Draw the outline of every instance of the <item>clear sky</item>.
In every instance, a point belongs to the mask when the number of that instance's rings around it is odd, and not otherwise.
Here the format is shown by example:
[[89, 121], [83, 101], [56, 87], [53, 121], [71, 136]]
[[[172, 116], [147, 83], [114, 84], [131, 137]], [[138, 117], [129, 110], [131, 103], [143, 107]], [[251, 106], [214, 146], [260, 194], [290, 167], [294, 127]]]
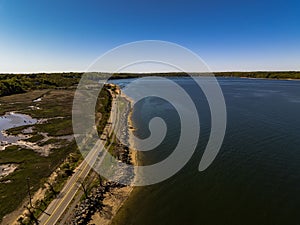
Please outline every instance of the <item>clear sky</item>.
[[88, 0], [82, 1], [70, 0], [0, 0], [0, 72], [29, 72], [84, 71], [98, 56], [119, 45], [134, 41], [154, 39], [174, 42], [190, 49], [198, 54], [208, 65], [214, 71], [285, 70], [300, 70], [300, 1], [282, 0], [278, 1], [252, 0], [193, 0], [112, 0], [106, 1]]

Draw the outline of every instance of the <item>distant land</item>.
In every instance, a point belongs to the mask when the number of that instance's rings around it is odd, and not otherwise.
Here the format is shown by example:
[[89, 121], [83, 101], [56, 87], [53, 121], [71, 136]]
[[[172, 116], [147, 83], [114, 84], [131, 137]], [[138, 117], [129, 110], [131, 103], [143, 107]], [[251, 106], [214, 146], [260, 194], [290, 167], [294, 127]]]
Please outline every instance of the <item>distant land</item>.
[[[43, 73], [21, 74], [0, 74], [0, 96], [5, 96], [20, 93], [24, 93], [30, 90], [47, 89], [74, 88], [78, 83], [81, 77], [85, 73], [81, 72], [66, 72], [64, 73]], [[273, 79], [300, 79], [300, 71], [257, 71], [253, 72], [212, 72], [209, 74], [213, 74], [217, 77], [235, 77], [250, 78]], [[134, 78], [146, 76], [157, 76], [182, 77], [191, 75], [196, 76], [204, 76], [208, 73], [195, 73], [174, 72], [152, 73], [118, 73], [110, 74], [112, 73], [94, 72], [88, 72], [89, 76], [91, 76], [91, 79], [95, 78], [99, 79], [99, 77], [114, 79]]]
[[[253, 72], [210, 72], [209, 74], [218, 77], [238, 77], [253, 78], [257, 78], [278, 79], [300, 79], [300, 71], [257, 71]], [[207, 75], [209, 73], [194, 72], [184, 73], [186, 72], [167, 72], [165, 73], [122, 73], [114, 74], [112, 78], [118, 79], [123, 78], [127, 78], [142, 77], [146, 75], [149, 76], [187, 76], [191, 75], [196, 76], [203, 76]]]

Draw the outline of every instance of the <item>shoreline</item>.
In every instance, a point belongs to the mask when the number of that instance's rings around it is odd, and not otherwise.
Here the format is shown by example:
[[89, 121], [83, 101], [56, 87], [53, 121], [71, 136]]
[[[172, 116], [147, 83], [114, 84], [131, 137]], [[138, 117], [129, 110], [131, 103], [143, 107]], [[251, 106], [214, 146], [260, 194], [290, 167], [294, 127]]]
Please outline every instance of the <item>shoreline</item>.
[[[135, 151], [134, 143], [131, 137], [132, 137], [129, 133], [133, 131], [131, 130], [134, 130], [132, 118], [132, 108], [133, 100], [128, 96], [122, 92], [121, 93], [121, 97], [125, 98], [128, 102], [127, 113], [127, 124], [128, 128], [127, 129], [128, 135], [127, 139], [128, 139], [129, 148], [130, 152], [131, 162], [133, 166], [138, 166], [138, 155], [136, 149]], [[110, 223], [109, 223], [110, 225], [112, 221], [121, 208], [127, 200], [131, 195], [132, 191], [134, 190], [134, 186], [130, 186], [126, 186], [130, 188], [130, 190], [127, 196], [118, 207], [116, 211], [112, 217]], [[133, 183], [136, 178], [136, 173], [134, 170], [134, 174]]]
[[[107, 196], [103, 199], [104, 206], [101, 211], [94, 214], [88, 224], [101, 225], [110, 225], [117, 214], [124, 204], [128, 199], [131, 195], [133, 190], [135, 186], [129, 185], [120, 188], [116, 188], [107, 193]], [[134, 144], [130, 134], [134, 128], [133, 129], [132, 112], [132, 108], [133, 100], [128, 96], [121, 91], [120, 97], [124, 98], [126, 100], [127, 104], [126, 112], [127, 140], [130, 153], [129, 153], [132, 165], [137, 166], [138, 164], [138, 157], [137, 152], [134, 148]], [[136, 179], [136, 173], [134, 170], [134, 175], [132, 183], [134, 183], [134, 179]], [[109, 208], [111, 212], [106, 212], [105, 206]], [[104, 217], [108, 215], [102, 215], [106, 213], [111, 215]], [[121, 90], [119, 86], [116, 87]]]
[[122, 92], [121, 93], [121, 97], [125, 98], [129, 105], [128, 106], [127, 124], [128, 128], [127, 130], [128, 134], [128, 142], [131, 155], [132, 164], [136, 166], [138, 165], [137, 152], [135, 149], [135, 147], [134, 142], [130, 133], [134, 131], [135, 129], [134, 127], [132, 118], [133, 114], [132, 106], [134, 101], [128, 96]]
[[244, 79], [259, 80], [270, 80], [285, 81], [300, 81], [300, 79], [292, 78], [270, 78], [264, 77], [266, 78], [262, 77], [247, 77], [239, 76], [241, 77], [229, 76], [214, 76], [217, 78], [221, 77], [224, 78], [237, 78]]

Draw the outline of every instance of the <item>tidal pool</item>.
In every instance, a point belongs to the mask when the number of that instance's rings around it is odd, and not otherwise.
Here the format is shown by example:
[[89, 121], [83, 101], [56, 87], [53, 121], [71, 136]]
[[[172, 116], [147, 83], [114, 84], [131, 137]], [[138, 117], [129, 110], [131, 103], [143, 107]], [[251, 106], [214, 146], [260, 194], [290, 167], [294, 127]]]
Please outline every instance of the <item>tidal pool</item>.
[[19, 136], [10, 136], [5, 134], [5, 130], [7, 130], [11, 128], [14, 128], [26, 125], [32, 125], [36, 123], [37, 123], [37, 119], [34, 119], [28, 115], [11, 112], [8, 113], [0, 117], [0, 146], [16, 143], [19, 140], [23, 138]]

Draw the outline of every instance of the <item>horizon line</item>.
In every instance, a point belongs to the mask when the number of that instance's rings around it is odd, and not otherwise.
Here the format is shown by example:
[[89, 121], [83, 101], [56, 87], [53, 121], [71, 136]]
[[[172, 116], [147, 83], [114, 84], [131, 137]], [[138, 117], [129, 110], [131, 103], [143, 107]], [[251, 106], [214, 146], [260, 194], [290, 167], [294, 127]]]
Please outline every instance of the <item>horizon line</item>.
[[158, 74], [165, 73], [163, 74], [174, 73], [235, 73], [239, 72], [243, 73], [260, 72], [272, 72], [276, 73], [283, 72], [300, 72], [300, 70], [233, 70], [229, 71], [205, 71], [199, 72], [201, 71], [195, 72], [197, 71], [154, 71], [134, 72], [117, 72], [97, 71], [50, 71], [30, 72], [0, 72], [0, 75], [15, 74], [51, 74], [62, 73], [60, 74], [67, 73], [99, 73], [118, 74]]

